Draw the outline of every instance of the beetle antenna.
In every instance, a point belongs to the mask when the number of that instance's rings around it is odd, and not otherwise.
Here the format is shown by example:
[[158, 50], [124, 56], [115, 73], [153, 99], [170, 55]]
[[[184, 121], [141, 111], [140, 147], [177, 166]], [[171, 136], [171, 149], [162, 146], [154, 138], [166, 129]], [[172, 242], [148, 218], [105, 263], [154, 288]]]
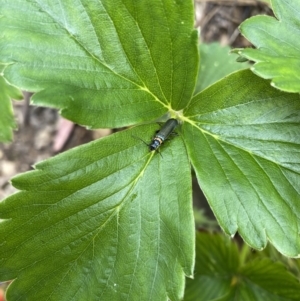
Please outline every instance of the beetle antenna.
[[144, 141], [144, 140], [139, 137], [135, 136], [136, 135], [131, 134], [131, 136], [142, 141], [143, 143], [149, 147], [149, 144]]

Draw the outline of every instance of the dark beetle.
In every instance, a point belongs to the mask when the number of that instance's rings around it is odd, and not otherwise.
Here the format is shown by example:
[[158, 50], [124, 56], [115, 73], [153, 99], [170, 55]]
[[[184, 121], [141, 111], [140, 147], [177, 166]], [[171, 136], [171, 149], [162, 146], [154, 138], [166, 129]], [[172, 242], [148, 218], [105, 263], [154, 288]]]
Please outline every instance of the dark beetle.
[[150, 151], [157, 150], [160, 146], [169, 136], [178, 125], [179, 124], [177, 120], [172, 118], [168, 120], [167, 120], [165, 124], [162, 127], [157, 133], [150, 144], [149, 143], [149, 147]]

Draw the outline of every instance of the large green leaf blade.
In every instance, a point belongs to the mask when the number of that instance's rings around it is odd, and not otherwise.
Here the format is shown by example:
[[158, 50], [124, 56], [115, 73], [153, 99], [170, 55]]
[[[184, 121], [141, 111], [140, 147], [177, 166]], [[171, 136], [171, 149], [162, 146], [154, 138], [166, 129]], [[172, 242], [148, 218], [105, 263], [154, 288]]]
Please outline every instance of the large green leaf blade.
[[238, 51], [242, 56], [255, 62], [252, 69], [255, 74], [267, 79], [272, 79], [272, 85], [282, 90], [290, 92], [300, 92], [300, 57], [299, 53], [300, 45], [299, 37], [300, 27], [300, 2], [297, 0], [272, 0], [272, 6], [275, 14], [278, 20], [272, 17], [262, 16], [256, 16], [245, 21], [240, 28], [243, 35], [258, 48], [256, 49], [245, 49]]
[[[190, 169], [184, 145], [179, 136], [162, 146], [162, 157], [152, 152], [138, 139], [130, 135], [151, 137], [158, 125], [144, 125], [88, 144], [38, 164], [35, 171], [21, 175], [13, 180], [13, 184], [22, 191], [3, 201], [0, 209], [2, 222], [0, 232], [2, 239], [0, 251], [0, 270], [1, 280], [17, 278], [10, 287], [8, 293], [8, 300], [26, 300], [156, 300], [179, 300], [183, 297], [184, 283], [184, 275], [192, 276], [194, 259], [194, 227], [191, 200], [191, 188]], [[181, 161], [176, 160], [180, 155]]]
[[13, 136], [11, 131], [16, 128], [16, 125], [13, 114], [13, 110], [11, 100], [12, 98], [18, 100], [22, 99], [22, 93], [16, 88], [8, 84], [1, 75], [4, 68], [4, 66], [0, 64], [0, 121], [0, 142], [7, 142], [11, 141]]
[[228, 234], [233, 235], [238, 231], [245, 241], [254, 248], [261, 249], [265, 247], [268, 239], [284, 255], [292, 257], [298, 257], [300, 253], [299, 226], [300, 218], [300, 149], [299, 142], [300, 118], [300, 108], [299, 95], [284, 93], [270, 87], [268, 82], [261, 79], [247, 71], [240, 71], [221, 81], [195, 96], [190, 106], [184, 113], [187, 118], [183, 128], [185, 143], [201, 187], [209, 202], [221, 226]]
[[19, 0], [13, 1], [1, 0], [0, 11], [0, 26], [2, 30], [0, 44], [0, 61], [10, 64], [4, 75], [9, 81], [25, 90], [39, 92], [33, 98], [33, 102], [40, 105], [54, 106], [62, 110], [62, 115], [79, 123], [93, 127], [117, 127], [157, 118], [172, 108], [177, 109], [183, 108], [190, 99], [193, 92], [198, 65], [197, 35], [193, 27], [193, 1], [181, 1], [161, 0], [147, 1], [119, 0], [115, 1], [105, 0], [100, 1], [92, 0], [60, 1], [54, 0], [27, 1]]

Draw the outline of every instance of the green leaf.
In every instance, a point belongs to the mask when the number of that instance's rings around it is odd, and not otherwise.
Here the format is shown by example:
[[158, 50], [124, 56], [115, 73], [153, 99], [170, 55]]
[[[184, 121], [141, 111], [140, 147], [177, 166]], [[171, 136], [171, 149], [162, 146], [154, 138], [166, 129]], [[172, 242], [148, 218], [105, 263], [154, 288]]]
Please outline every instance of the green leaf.
[[241, 268], [240, 272], [245, 280], [248, 291], [252, 291], [256, 298], [255, 300], [262, 299], [267, 301], [280, 300], [300, 300], [300, 289], [299, 280], [295, 276], [288, 272], [283, 264], [279, 262], [272, 262], [269, 258], [262, 259], [264, 260], [258, 259], [248, 263]]
[[210, 44], [200, 44], [200, 50], [199, 48], [200, 56], [200, 65], [197, 82], [194, 94], [195, 94], [203, 90], [212, 84], [233, 72], [242, 69], [248, 68], [250, 64], [246, 63], [236, 63], [236, 55], [230, 55], [230, 47], [223, 47], [218, 43], [214, 43]]
[[290, 257], [298, 257], [300, 253], [299, 229], [300, 225], [300, 152], [299, 143], [300, 121], [300, 103], [298, 94], [290, 94], [281, 92], [271, 87], [268, 82], [259, 78], [246, 69], [233, 74], [197, 95], [192, 100], [190, 105], [184, 112], [186, 122], [183, 126], [183, 135], [189, 155], [200, 185], [221, 226], [227, 234], [233, 235], [238, 231], [245, 241], [254, 248], [261, 250], [266, 246], [268, 239], [283, 254]]
[[252, 43], [258, 48], [256, 49], [247, 49], [239, 50], [239, 54], [246, 58], [255, 62], [255, 64], [252, 68], [254, 73], [266, 79], [272, 79], [271, 84], [279, 89], [289, 92], [300, 92], [300, 42], [299, 38], [300, 26], [300, 4], [299, 0], [272, 0], [272, 5], [274, 13], [278, 20], [272, 17], [264, 16], [256, 16], [245, 21], [240, 27], [241, 33]]
[[253, 252], [253, 250], [249, 251], [247, 255], [250, 259], [252, 255], [253, 256], [261, 258], [268, 258], [272, 260], [273, 261], [279, 261], [284, 264], [287, 268], [289, 270], [299, 279], [300, 279], [300, 263], [298, 259], [290, 258], [284, 256], [280, 253], [270, 244], [268, 244], [266, 248], [261, 252]]
[[36, 170], [19, 176], [13, 179], [13, 185], [22, 191], [9, 197], [0, 204], [0, 218], [4, 220], [1, 225], [0, 272], [1, 281], [17, 278], [9, 287], [8, 300], [73, 300], [159, 300], [179, 300], [183, 297], [184, 285], [184, 275], [192, 276], [194, 261], [194, 228], [191, 195], [191, 183], [190, 168], [185, 148], [181, 138], [176, 137], [164, 144], [161, 149], [161, 156], [156, 152], [150, 152], [147, 146], [135, 137], [151, 137], [159, 125], [148, 124], [115, 134], [72, 150], [36, 165]]
[[239, 264], [238, 250], [237, 246], [228, 239], [218, 234], [210, 234], [198, 232], [196, 236], [196, 263], [194, 275], [194, 279], [187, 279], [187, 283], [184, 301], [207, 301], [212, 300], [228, 292], [235, 272], [237, 271]]
[[5, 71], [5, 76], [9, 82], [26, 90], [38, 93], [33, 96], [32, 100], [35, 104], [56, 107], [62, 110], [63, 116], [76, 122], [91, 127], [118, 127], [158, 118], [171, 109], [181, 110], [191, 98], [195, 84], [198, 67], [197, 33], [194, 29], [193, 1], [171, 0], [142, 0], [138, 1], [132, 0], [67, 0], [62, 2], [57, 0], [30, 1], [18, 0], [1, 0], [0, 11], [0, 26], [1, 30], [0, 49], [0, 61], [10, 64]]
[[218, 301], [231, 301], [235, 300], [252, 301], [262, 300], [267, 301], [288, 301], [300, 299], [300, 286], [297, 278], [286, 270], [285, 266], [279, 262], [274, 262], [269, 259], [255, 259], [243, 264], [239, 261], [239, 255], [237, 246], [235, 242], [231, 241], [223, 235], [217, 234], [197, 233], [196, 240], [196, 262], [195, 275], [194, 279], [188, 279], [185, 294], [185, 301], [207, 301], [211, 300]]
[[16, 128], [16, 124], [14, 118], [12, 105], [11, 98], [18, 100], [23, 98], [21, 91], [14, 87], [10, 85], [6, 82], [1, 74], [2, 74], [4, 67], [5, 66], [0, 64], [0, 142], [7, 142], [11, 141], [13, 137], [12, 130]]

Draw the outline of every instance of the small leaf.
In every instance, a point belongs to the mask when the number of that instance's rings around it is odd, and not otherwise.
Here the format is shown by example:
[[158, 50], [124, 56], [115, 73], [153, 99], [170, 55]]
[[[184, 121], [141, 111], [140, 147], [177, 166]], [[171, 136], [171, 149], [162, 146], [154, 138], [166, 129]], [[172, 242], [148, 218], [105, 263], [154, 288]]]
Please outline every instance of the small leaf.
[[235, 60], [240, 63], [241, 63], [249, 61], [245, 58], [240, 56], [241, 57], [239, 57]]
[[300, 92], [300, 43], [299, 39], [300, 25], [300, 4], [299, 0], [273, 0], [272, 5], [274, 13], [278, 20], [272, 17], [264, 16], [256, 16], [249, 19], [242, 23], [240, 27], [241, 33], [252, 43], [258, 48], [256, 49], [249, 49], [239, 50], [239, 54], [250, 60], [256, 62], [252, 69], [254, 73], [266, 79], [272, 79], [272, 85], [282, 90], [289, 92]]
[[[16, 128], [16, 124], [14, 118], [12, 105], [11, 100], [12, 98], [18, 100], [23, 98], [21, 91], [14, 87], [8, 84], [0, 73], [0, 142], [8, 142], [12, 140], [13, 135], [12, 130]], [[4, 66], [0, 64], [0, 72], [2, 73]]]
[[279, 262], [272, 262], [270, 259], [266, 258], [264, 259], [258, 259], [248, 263], [241, 268], [240, 272], [242, 275], [249, 289], [253, 291], [256, 297], [268, 301], [278, 300], [282, 300], [280, 297], [284, 298], [284, 300], [300, 300], [300, 289], [299, 280], [295, 276], [288, 272], [283, 264]]
[[259, 78], [246, 69], [233, 74], [195, 96], [190, 105], [184, 112], [186, 120], [183, 126], [183, 135], [189, 155], [200, 185], [221, 226], [227, 234], [233, 235], [238, 231], [245, 241], [252, 247], [260, 250], [265, 248], [268, 238], [278, 251], [289, 257], [298, 257], [300, 253], [299, 229], [300, 225], [300, 152], [299, 143], [300, 121], [300, 103], [298, 94], [290, 94], [281, 92], [271, 87], [268, 82]]
[[134, 136], [151, 138], [158, 126], [148, 124], [112, 135], [69, 151], [36, 165], [36, 170], [19, 176], [13, 179], [14, 186], [22, 190], [0, 203], [1, 222], [0, 275], [2, 281], [17, 278], [10, 286], [8, 292], [8, 300], [28, 300], [32, 301], [49, 300], [113, 300], [168, 300], [179, 300], [183, 297], [184, 285], [184, 274], [192, 276], [194, 260], [194, 228], [191, 195], [190, 167], [184, 146], [180, 137], [176, 137], [162, 146], [161, 154], [150, 152], [147, 146]]
[[193, 1], [151, 0], [151, 4], [145, 0], [79, 0], [68, 0], [64, 1], [54, 0], [33, 1], [15, 0], [1, 0], [0, 13], [1, 38], [0, 43], [0, 59], [9, 64], [5, 71], [5, 76], [9, 82], [26, 90], [38, 93], [33, 96], [32, 100], [34, 104], [56, 107], [62, 110], [62, 116], [89, 127], [118, 127], [158, 118], [172, 108], [178, 110], [183, 108], [191, 98], [194, 89], [198, 66], [197, 32], [193, 29]]
[[230, 289], [231, 281], [239, 266], [238, 249], [236, 245], [230, 241], [230, 239], [218, 234], [210, 234], [198, 232], [196, 236], [196, 263], [194, 275], [194, 279], [188, 279], [186, 289], [184, 301], [189, 301], [207, 301], [212, 300], [227, 293]]
[[194, 279], [188, 279], [186, 288], [185, 301], [211, 301], [231, 301], [235, 300], [252, 301], [262, 300], [267, 301], [295, 301], [300, 299], [300, 287], [298, 279], [288, 271], [282, 263], [278, 262], [274, 262], [269, 259], [254, 259], [241, 266], [237, 245], [235, 242], [220, 234], [197, 233], [196, 240], [196, 262], [195, 275]]
[[219, 80], [233, 72], [242, 69], [248, 68], [250, 64], [246, 64], [236, 63], [236, 55], [230, 55], [230, 47], [223, 47], [218, 43], [212, 43], [210, 44], [200, 44], [200, 64], [197, 82], [194, 94], [196, 94], [209, 86]]

